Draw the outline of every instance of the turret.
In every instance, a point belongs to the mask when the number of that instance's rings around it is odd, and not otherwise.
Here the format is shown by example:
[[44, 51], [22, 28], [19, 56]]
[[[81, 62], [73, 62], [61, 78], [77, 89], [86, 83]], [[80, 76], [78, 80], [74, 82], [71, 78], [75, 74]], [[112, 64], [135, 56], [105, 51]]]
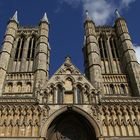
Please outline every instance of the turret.
[[139, 72], [138, 69], [139, 69], [138, 64], [135, 53], [131, 39], [125, 19], [122, 17], [120, 15], [117, 9], [115, 12], [116, 15], [115, 28], [118, 38], [119, 42], [119, 47], [121, 56], [120, 58], [123, 65], [124, 69], [128, 76], [133, 93], [134, 96], [140, 95], [140, 80], [138, 72]]
[[5, 78], [8, 67], [8, 63], [9, 63], [10, 56], [14, 41], [17, 31], [18, 27], [18, 24], [17, 11], [16, 11], [13, 17], [9, 20], [6, 31], [4, 41], [2, 45], [2, 50], [0, 56], [0, 78], [1, 76], [0, 81], [0, 95], [2, 95], [2, 90], [4, 83]]
[[85, 63], [84, 61], [85, 67], [85, 73], [88, 78], [94, 86], [97, 85], [98, 85], [102, 82], [101, 78], [102, 80], [101, 71], [101, 61], [99, 48], [95, 29], [95, 24], [90, 17], [88, 13], [88, 11], [86, 11], [86, 17], [84, 25], [85, 31], [85, 35], [83, 51], [84, 55]]
[[46, 12], [40, 22], [39, 27], [39, 35], [37, 47], [36, 51], [35, 60], [36, 65], [35, 68], [35, 74], [36, 84], [35, 82], [36, 86], [38, 82], [41, 81], [44, 83], [47, 79], [48, 81], [49, 71], [49, 62], [50, 52], [50, 48], [48, 39], [49, 27], [49, 23]]

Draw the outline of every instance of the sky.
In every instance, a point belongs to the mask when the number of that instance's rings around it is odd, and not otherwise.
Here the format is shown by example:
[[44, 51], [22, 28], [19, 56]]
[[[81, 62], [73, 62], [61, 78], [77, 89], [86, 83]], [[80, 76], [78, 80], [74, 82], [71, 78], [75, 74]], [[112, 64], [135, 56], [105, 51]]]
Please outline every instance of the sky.
[[80, 69], [82, 73], [84, 72], [83, 57], [82, 51], [84, 36], [84, 29], [83, 27], [85, 11], [88, 10], [91, 17], [96, 25], [114, 25], [115, 17], [114, 12], [117, 7], [121, 15], [126, 19], [127, 23], [129, 29], [139, 62], [140, 62], [140, 15], [139, 17], [140, 11], [140, 0], [0, 0], [0, 42], [2, 43], [6, 28], [7, 23], [17, 9], [18, 13], [18, 18], [20, 26], [29, 26], [33, 27], [38, 25], [45, 12], [47, 12], [48, 17], [50, 24], [49, 40], [51, 49], [50, 68], [50, 76], [61, 66], [64, 61], [66, 56], [70, 56], [74, 64]]

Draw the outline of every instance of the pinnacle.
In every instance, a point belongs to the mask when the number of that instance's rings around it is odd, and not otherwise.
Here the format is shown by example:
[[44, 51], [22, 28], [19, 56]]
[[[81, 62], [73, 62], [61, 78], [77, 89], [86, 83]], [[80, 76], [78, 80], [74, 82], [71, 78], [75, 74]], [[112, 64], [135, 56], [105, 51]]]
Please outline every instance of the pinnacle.
[[86, 11], [86, 16], [85, 20], [91, 20], [91, 16], [90, 18], [89, 13], [87, 9]]
[[115, 14], [116, 18], [120, 18], [121, 17], [119, 12], [117, 8], [115, 11]]
[[10, 20], [16, 21], [18, 24], [18, 12], [16, 11], [13, 16]]
[[84, 47], [86, 44], [86, 36], [84, 36]]
[[65, 58], [65, 63], [71, 63], [71, 58], [68, 54]]
[[71, 58], [68, 54], [65, 58], [67, 60], [71, 60]]
[[48, 19], [46, 12], [45, 12], [43, 17], [41, 21], [49, 22]]

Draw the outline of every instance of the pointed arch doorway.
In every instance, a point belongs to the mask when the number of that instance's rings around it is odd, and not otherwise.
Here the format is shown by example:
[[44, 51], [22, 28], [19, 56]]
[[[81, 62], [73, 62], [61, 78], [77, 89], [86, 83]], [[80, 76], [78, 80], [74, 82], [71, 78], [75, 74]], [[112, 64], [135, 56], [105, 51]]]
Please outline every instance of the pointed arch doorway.
[[50, 125], [48, 129], [47, 138], [47, 140], [96, 140], [96, 137], [95, 132], [93, 128], [87, 119], [86, 119], [81, 115], [80, 114], [73, 111], [67, 111], [63, 113], [56, 118], [55, 119]]

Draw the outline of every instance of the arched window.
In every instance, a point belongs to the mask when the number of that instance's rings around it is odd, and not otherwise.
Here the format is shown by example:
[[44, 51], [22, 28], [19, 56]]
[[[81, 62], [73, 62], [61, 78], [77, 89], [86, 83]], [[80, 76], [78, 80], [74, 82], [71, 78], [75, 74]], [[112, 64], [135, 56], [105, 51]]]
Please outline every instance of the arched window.
[[110, 42], [111, 50], [113, 58], [116, 58], [114, 48], [113, 39], [111, 37], [109, 41]]
[[110, 94], [115, 94], [114, 87], [114, 85], [112, 84], [110, 84]]
[[31, 83], [29, 81], [27, 84], [27, 92], [31, 92]]
[[100, 38], [98, 42], [99, 44], [100, 51], [101, 59], [103, 59], [104, 58], [102, 46], [101, 47], [102, 43], [101, 45], [101, 40]]
[[17, 44], [17, 45], [15, 57], [15, 59], [18, 59], [19, 50], [21, 41], [20, 37]]
[[113, 37], [111, 37], [110, 40], [109, 39], [111, 49], [112, 55], [114, 59], [118, 59], [119, 57], [117, 46], [116, 41], [117, 40]]
[[13, 83], [8, 83], [7, 87], [8, 85], [7, 89], [7, 92], [12, 92], [13, 88]]
[[23, 37], [22, 35], [18, 40], [17, 47], [16, 47], [15, 60], [21, 60], [23, 52], [24, 45], [25, 39], [24, 35]]
[[99, 46], [100, 50], [101, 59], [107, 59], [108, 58], [107, 51], [106, 38], [107, 37], [100, 37], [98, 41]]
[[22, 92], [22, 83], [20, 82], [18, 83], [17, 84], [17, 92]]
[[57, 101], [59, 104], [63, 103], [63, 87], [60, 85], [58, 85], [58, 94]]
[[79, 84], [77, 87], [77, 103], [80, 104], [82, 103], [82, 88]]
[[107, 37], [105, 35], [101, 35], [99, 39], [98, 40], [99, 47], [100, 51], [101, 61], [102, 69], [102, 73], [109, 73], [111, 69], [109, 61], [109, 57], [110, 59], [109, 54], [108, 48]]
[[30, 59], [31, 48], [32, 42], [32, 37], [29, 42], [28, 50], [27, 59]]
[[125, 87], [125, 85], [123, 84], [121, 84], [120, 89], [120, 94], [126, 94]]
[[35, 50], [36, 42], [36, 38], [37, 37], [33, 36], [30, 38], [28, 49], [27, 59], [33, 59], [35, 54]]
[[103, 38], [102, 42], [103, 46], [104, 56], [107, 60], [107, 57], [108, 59], [107, 52], [106, 39]]

